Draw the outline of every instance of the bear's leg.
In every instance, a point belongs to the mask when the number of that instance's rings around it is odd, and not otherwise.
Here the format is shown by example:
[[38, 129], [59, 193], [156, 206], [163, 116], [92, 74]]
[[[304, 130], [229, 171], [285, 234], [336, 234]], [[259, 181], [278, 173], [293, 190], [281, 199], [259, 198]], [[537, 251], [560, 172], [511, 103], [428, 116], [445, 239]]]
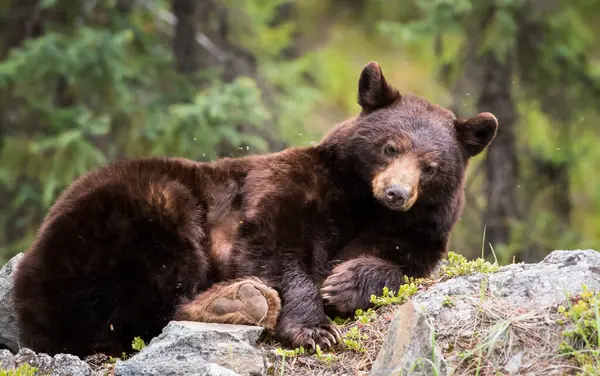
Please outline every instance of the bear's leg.
[[257, 278], [245, 278], [218, 284], [197, 296], [191, 301], [181, 306], [175, 315], [175, 320], [180, 320], [231, 324], [254, 325], [261, 326], [271, 330], [275, 329], [281, 306], [281, 302], [278, 293]]
[[276, 330], [276, 338], [286, 346], [294, 348], [303, 346], [311, 351], [316, 349], [317, 344], [322, 349], [328, 348], [341, 340], [341, 334], [336, 324], [332, 322], [325, 313], [318, 285], [314, 281], [311, 275], [292, 264], [277, 278], [273, 278], [272, 286], [277, 286], [282, 302], [282, 307]]
[[386, 260], [371, 256], [361, 256], [342, 263], [334, 268], [331, 275], [325, 280], [321, 289], [321, 293], [326, 305], [334, 308], [340, 314], [345, 315], [353, 313], [357, 309], [366, 309], [370, 307], [370, 298], [372, 294], [381, 295], [383, 288], [386, 287], [397, 292], [403, 280], [403, 274], [400, 266]]

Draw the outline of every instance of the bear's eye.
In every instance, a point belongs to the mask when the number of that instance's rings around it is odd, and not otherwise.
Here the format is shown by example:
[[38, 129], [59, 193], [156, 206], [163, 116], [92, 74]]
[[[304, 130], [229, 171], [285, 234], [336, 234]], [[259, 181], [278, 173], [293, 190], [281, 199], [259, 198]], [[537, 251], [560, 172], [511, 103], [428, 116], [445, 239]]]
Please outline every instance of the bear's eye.
[[386, 146], [384, 148], [384, 154], [388, 155], [389, 156], [393, 156], [397, 154], [398, 152], [396, 145], [392, 144], [386, 144]]
[[428, 164], [423, 167], [423, 172], [427, 175], [433, 175], [437, 171], [438, 165], [435, 163], [430, 163], [432, 164]]

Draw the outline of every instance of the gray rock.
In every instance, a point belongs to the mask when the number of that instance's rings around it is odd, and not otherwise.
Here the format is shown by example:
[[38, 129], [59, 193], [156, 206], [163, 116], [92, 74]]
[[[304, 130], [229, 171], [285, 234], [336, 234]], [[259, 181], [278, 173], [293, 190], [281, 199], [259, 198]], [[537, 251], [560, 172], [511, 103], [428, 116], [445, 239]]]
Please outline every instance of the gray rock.
[[63, 354], [59, 354], [52, 357], [46, 354], [38, 354], [27, 348], [22, 348], [15, 356], [7, 350], [0, 350], [0, 363], [2, 368], [6, 370], [12, 370], [26, 364], [38, 369], [36, 375], [67, 376], [94, 376], [91, 367], [86, 363], [77, 357], [72, 355]]
[[451, 322], [461, 317], [470, 316], [475, 307], [467, 301], [459, 299], [455, 301], [456, 305], [452, 310], [444, 309], [443, 302], [446, 296], [455, 297], [479, 297], [482, 288], [492, 295], [503, 300], [509, 305], [517, 305], [525, 309], [531, 309], [540, 308], [556, 304], [564, 300], [567, 294], [576, 294], [582, 291], [582, 285], [586, 284], [592, 289], [600, 289], [600, 252], [592, 250], [584, 250], [562, 251], [558, 250], [551, 253], [538, 264], [515, 264], [502, 267], [498, 272], [486, 275], [478, 273], [472, 275], [456, 277], [432, 287], [423, 293], [416, 295], [413, 300], [424, 308], [426, 312], [437, 320]]
[[393, 319], [389, 326], [388, 331], [370, 375], [375, 376], [402, 375], [446, 375], [446, 366], [440, 349], [435, 340], [434, 329], [430, 320], [420, 307], [408, 302], [401, 307], [395, 314]]
[[18, 329], [16, 317], [14, 310], [12, 294], [13, 290], [13, 281], [12, 279], [15, 268], [23, 255], [22, 253], [19, 253], [10, 260], [0, 270], [0, 348], [8, 348], [13, 352], [17, 352], [19, 348], [18, 341]]
[[[430, 287], [425, 291], [416, 295], [411, 301], [422, 308], [434, 324], [438, 341], [442, 346], [463, 341], [469, 341], [477, 335], [481, 335], [477, 322], [481, 318], [483, 306], [497, 309], [500, 315], [509, 315], [513, 312], [536, 312], [540, 313], [556, 312], [555, 307], [565, 301], [568, 295], [575, 295], [581, 293], [584, 284], [593, 290], [600, 290], [600, 252], [592, 250], [579, 250], [567, 251], [557, 250], [548, 255], [544, 260], [535, 264], [514, 264], [502, 267], [498, 272], [485, 275], [480, 273], [466, 276], [456, 277]], [[504, 365], [505, 371], [511, 374], [519, 374], [521, 365], [533, 362], [540, 355], [525, 349], [523, 353], [514, 352]], [[446, 361], [449, 372], [455, 365], [456, 358], [448, 358]], [[538, 326], [542, 330], [550, 327], [551, 323], [541, 321]], [[450, 298], [453, 304], [450, 308], [443, 302]]]
[[159, 375], [163, 376], [176, 375], [191, 375], [224, 376], [245, 375], [250, 376], [266, 374], [265, 360], [263, 352], [259, 349], [254, 347], [264, 329], [260, 327], [251, 326], [216, 324], [193, 322], [183, 322], [172, 321], [164, 328], [162, 333], [137, 354], [126, 361], [117, 361], [115, 369], [115, 376]]

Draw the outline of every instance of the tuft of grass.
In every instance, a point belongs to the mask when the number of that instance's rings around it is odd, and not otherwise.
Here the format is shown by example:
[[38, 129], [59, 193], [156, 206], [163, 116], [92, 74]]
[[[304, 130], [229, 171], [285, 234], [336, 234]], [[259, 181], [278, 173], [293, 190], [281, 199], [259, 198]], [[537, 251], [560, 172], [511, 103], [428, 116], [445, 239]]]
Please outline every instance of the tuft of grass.
[[36, 373], [38, 369], [28, 364], [24, 364], [13, 370], [10, 370], [0, 369], [0, 376], [34, 376]]
[[441, 267], [445, 276], [450, 277], [454, 277], [463, 275], [467, 275], [475, 273], [482, 273], [486, 274], [498, 271], [500, 267], [497, 262], [493, 264], [481, 258], [469, 261], [463, 256], [453, 252], [448, 252], [448, 264]]
[[559, 347], [559, 352], [572, 359], [580, 367], [581, 371], [577, 375], [600, 375], [600, 292], [595, 292], [590, 291], [587, 285], [583, 285], [583, 291], [577, 296], [567, 300], [567, 306], [561, 305], [557, 310], [564, 318], [558, 322], [567, 326], [563, 332], [564, 340]]

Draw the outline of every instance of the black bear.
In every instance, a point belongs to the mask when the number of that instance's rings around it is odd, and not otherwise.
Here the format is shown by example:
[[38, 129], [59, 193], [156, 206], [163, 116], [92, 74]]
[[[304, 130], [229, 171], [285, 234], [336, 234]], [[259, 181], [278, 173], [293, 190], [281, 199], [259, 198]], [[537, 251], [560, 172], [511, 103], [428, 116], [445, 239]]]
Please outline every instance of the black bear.
[[447, 251], [449, 235], [462, 210], [466, 169], [470, 158], [482, 152], [495, 136], [498, 124], [494, 115], [485, 112], [466, 120], [458, 120], [452, 112], [411, 94], [402, 95], [386, 82], [379, 65], [372, 61], [362, 70], [357, 88], [361, 114], [334, 127], [317, 146], [288, 149], [274, 154], [222, 159], [208, 164], [177, 158], [149, 158], [117, 162], [82, 176], [63, 192], [47, 215], [31, 248], [27, 251], [15, 275], [15, 299], [23, 344], [37, 351], [51, 353], [66, 352], [81, 356], [99, 352], [115, 355], [128, 350], [135, 335], [150, 340], [170, 319], [258, 324], [274, 330], [276, 338], [288, 346], [327, 347], [339, 340], [339, 332], [324, 312], [327, 307], [344, 314], [369, 306], [370, 295], [380, 293], [384, 286], [397, 290], [405, 276], [425, 277]]

